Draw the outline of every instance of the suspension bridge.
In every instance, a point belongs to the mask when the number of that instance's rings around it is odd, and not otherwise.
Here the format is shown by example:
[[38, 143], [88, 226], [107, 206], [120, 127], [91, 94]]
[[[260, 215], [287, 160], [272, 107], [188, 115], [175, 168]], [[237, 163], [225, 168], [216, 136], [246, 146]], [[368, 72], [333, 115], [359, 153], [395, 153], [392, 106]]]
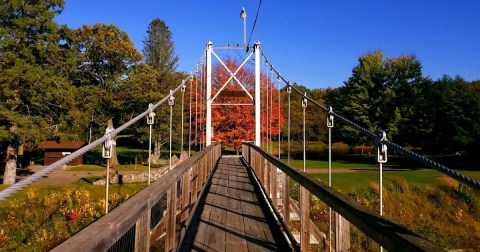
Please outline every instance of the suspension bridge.
[[[317, 249], [328, 251], [350, 251], [351, 228], [356, 228], [380, 246], [390, 251], [440, 251], [445, 250], [399, 225], [388, 220], [383, 216], [382, 189], [380, 189], [380, 208], [374, 212], [331, 187], [332, 151], [332, 131], [335, 121], [342, 121], [377, 142], [377, 159], [379, 167], [379, 187], [383, 188], [382, 165], [388, 161], [388, 149], [393, 150], [475, 188], [480, 188], [479, 183], [427, 158], [410, 151], [388, 139], [385, 132], [373, 133], [317, 102], [298, 90], [276, 70], [257, 41], [238, 68], [234, 70], [229, 69], [215, 51], [226, 49], [245, 50], [247, 46], [215, 46], [208, 42], [195, 72], [183, 81], [165, 97], [128, 122], [115, 129], [108, 127], [104, 136], [73, 153], [0, 192], [0, 201], [7, 198], [79, 156], [102, 144], [103, 150], [102, 155], [107, 161], [107, 174], [115, 143], [115, 136], [127, 128], [146, 120], [150, 128], [149, 152], [151, 156], [151, 133], [155, 120], [155, 111], [165, 104], [170, 107], [169, 131], [170, 135], [170, 160], [168, 172], [152, 183], [143, 190], [110, 212], [106, 205], [107, 214], [56, 247], [52, 251], [174, 251], [262, 251], [266, 250], [283, 251], [310, 251], [314, 243]], [[212, 119], [212, 106], [233, 106], [254, 106], [255, 126], [254, 139], [245, 139], [240, 156], [222, 155], [222, 144], [213, 140]], [[306, 106], [313, 106], [325, 115], [325, 126], [328, 130], [329, 174], [328, 185], [305, 174], [305, 110]], [[278, 134], [278, 155], [274, 156], [262, 148], [261, 125], [266, 123], [267, 137], [272, 137], [273, 105], [273, 93], [283, 90], [288, 97], [288, 114], [287, 118], [288, 162], [281, 160], [280, 130]], [[190, 157], [174, 168], [171, 163], [172, 139], [172, 107], [178, 105], [173, 96], [180, 91], [182, 99], [181, 140], [180, 146], [184, 147], [184, 124], [188, 124], [188, 152]], [[299, 171], [290, 165], [290, 148], [291, 106], [301, 106], [303, 113], [303, 122], [303, 147], [304, 169]], [[320, 230], [310, 216], [310, 199], [313, 195], [328, 206], [328, 229]], [[228, 84], [234, 82], [246, 95], [247, 103], [225, 103], [219, 98]], [[212, 90], [212, 60], [213, 56], [227, 70], [229, 77], [224, 84]], [[249, 60], [254, 60], [255, 75], [253, 89], [246, 86], [236, 75]], [[266, 97], [261, 96], [261, 62], [279, 85], [275, 88], [270, 84]], [[267, 100], [267, 122], [261, 122], [261, 99]], [[292, 95], [301, 96], [301, 104], [291, 104]], [[192, 145], [200, 145], [200, 150], [191, 156]], [[299, 188], [297, 195], [293, 195], [292, 187], [295, 183]], [[184, 107], [185, 100], [190, 103], [189, 108]], [[184, 93], [188, 88], [190, 96], [185, 97]], [[183, 113], [188, 113], [187, 121]]]

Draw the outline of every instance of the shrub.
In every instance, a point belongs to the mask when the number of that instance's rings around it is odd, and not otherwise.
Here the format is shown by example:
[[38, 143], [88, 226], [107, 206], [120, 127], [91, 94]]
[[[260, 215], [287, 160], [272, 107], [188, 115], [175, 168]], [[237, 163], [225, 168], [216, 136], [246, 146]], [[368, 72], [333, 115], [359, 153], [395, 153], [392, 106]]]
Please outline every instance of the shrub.
[[343, 156], [349, 154], [350, 150], [350, 146], [342, 142], [336, 142], [338, 143], [333, 143], [332, 148], [332, 154], [336, 156]]
[[392, 186], [394, 190], [399, 192], [404, 193], [408, 191], [409, 191], [409, 187], [408, 183], [404, 177], [393, 177], [391, 180]]
[[439, 187], [439, 188], [443, 189], [447, 191], [453, 191], [457, 188], [459, 187], [459, 182], [456, 180], [450, 177], [443, 175], [437, 179], [437, 183]]
[[460, 199], [464, 201], [467, 205], [472, 206], [474, 205], [475, 201], [475, 195], [473, 191], [468, 187], [461, 184], [460, 184], [458, 188], [454, 191], [454, 194]]

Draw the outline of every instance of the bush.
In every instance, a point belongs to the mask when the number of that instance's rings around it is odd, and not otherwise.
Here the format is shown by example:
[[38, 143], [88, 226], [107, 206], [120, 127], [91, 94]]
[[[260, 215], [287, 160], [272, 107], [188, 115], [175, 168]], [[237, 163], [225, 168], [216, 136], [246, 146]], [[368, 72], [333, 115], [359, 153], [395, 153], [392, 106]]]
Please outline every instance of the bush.
[[464, 201], [467, 205], [472, 206], [474, 205], [475, 201], [475, 195], [473, 191], [468, 187], [461, 184], [460, 184], [458, 188], [454, 191], [454, 194], [460, 199]]
[[443, 175], [437, 179], [437, 183], [439, 187], [439, 188], [443, 189], [447, 191], [453, 191], [457, 188], [459, 187], [459, 182], [456, 180], [450, 177]]
[[393, 177], [391, 180], [393, 190], [396, 191], [403, 193], [409, 191], [409, 187], [408, 183], [404, 177]]

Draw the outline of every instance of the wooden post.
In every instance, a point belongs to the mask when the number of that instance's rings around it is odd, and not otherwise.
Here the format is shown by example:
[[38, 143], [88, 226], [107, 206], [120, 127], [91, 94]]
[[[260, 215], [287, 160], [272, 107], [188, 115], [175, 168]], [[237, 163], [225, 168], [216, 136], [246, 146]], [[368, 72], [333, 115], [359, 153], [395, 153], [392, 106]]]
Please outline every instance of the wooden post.
[[150, 243], [150, 219], [151, 211], [149, 210], [136, 222], [135, 243], [135, 251], [146, 251], [149, 249]]
[[269, 167], [270, 169], [270, 164], [265, 158], [264, 161], [265, 164], [264, 169], [264, 174], [265, 178], [264, 183], [265, 181], [264, 185], [267, 195], [271, 197], [270, 192], [271, 194], [271, 173]]
[[277, 187], [278, 185], [277, 168], [272, 165], [271, 166], [271, 186], [272, 190], [271, 193], [274, 207], [276, 211], [278, 209], [277, 190], [278, 192]]
[[[197, 194], [199, 181], [199, 177], [198, 170], [199, 172], [198, 165], [199, 164], [194, 164], [194, 166], [192, 168], [192, 174], [190, 182], [191, 186], [190, 192], [191, 196], [190, 195], [192, 204], [193, 203], [196, 203], [198, 194], [197, 196]], [[190, 213], [189, 216], [190, 218]]]
[[168, 191], [167, 194], [167, 214], [166, 218], [167, 222], [166, 227], [166, 238], [165, 247], [166, 251], [170, 251], [175, 250], [176, 244], [176, 232], [175, 234], [176, 228], [176, 218], [175, 213], [176, 207], [175, 209], [176, 203], [176, 191], [177, 183], [174, 183]]
[[189, 200], [190, 190], [190, 179], [191, 169], [190, 167], [189, 171], [184, 174], [182, 180], [182, 207], [181, 211], [182, 213], [181, 220], [184, 221], [188, 218], [189, 214], [189, 210], [190, 204]]
[[335, 237], [336, 251], [350, 251], [351, 248], [350, 243], [350, 223], [340, 215], [337, 213], [335, 213]]
[[285, 223], [288, 228], [290, 224], [290, 203], [289, 198], [290, 200], [289, 189], [289, 176], [288, 178], [287, 174], [283, 173], [284, 178], [283, 181], [283, 193], [282, 197], [283, 205], [283, 218]]
[[301, 251], [305, 252], [310, 251], [310, 226], [309, 228], [310, 222], [310, 203], [309, 194], [308, 190], [300, 186], [300, 225], [300, 241]]

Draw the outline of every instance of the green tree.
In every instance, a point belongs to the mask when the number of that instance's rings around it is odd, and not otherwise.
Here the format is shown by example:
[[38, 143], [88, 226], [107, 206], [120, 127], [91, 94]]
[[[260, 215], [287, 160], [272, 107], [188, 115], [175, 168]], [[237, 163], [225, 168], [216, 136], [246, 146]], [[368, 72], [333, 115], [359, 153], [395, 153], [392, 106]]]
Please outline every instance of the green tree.
[[175, 54], [175, 48], [174, 43], [172, 39], [172, 34], [165, 22], [158, 18], [157, 18], [150, 22], [147, 30], [147, 34], [145, 37], [143, 51], [146, 63], [151, 66], [158, 71], [162, 78], [163, 78], [165, 74], [174, 72], [177, 66], [178, 58]]
[[[333, 100], [334, 110], [369, 130], [375, 132], [381, 130], [385, 130], [389, 139], [395, 139], [399, 136], [400, 129], [408, 128], [412, 122], [409, 119], [416, 102], [415, 95], [420, 92], [422, 88], [428, 80], [422, 77], [421, 64], [414, 56], [408, 55], [395, 58], [384, 58], [382, 51], [375, 51], [359, 58], [359, 64], [353, 68], [351, 77], [336, 91]], [[367, 137], [350, 126], [344, 124], [340, 129], [341, 136], [347, 143], [354, 144], [361, 144], [370, 141]], [[406, 142], [406, 137], [401, 141]]]
[[424, 145], [427, 151], [438, 153], [452, 154], [458, 151], [467, 151], [469, 155], [477, 154], [480, 141], [480, 82], [468, 82], [458, 76], [454, 78], [448, 76], [444, 76], [429, 86], [425, 93], [426, 101], [419, 109], [420, 113], [427, 115], [423, 120], [426, 122], [426, 129], [423, 133]]
[[4, 183], [11, 184], [15, 182], [16, 162], [15, 148], [20, 147], [20, 153], [24, 148], [32, 149], [42, 140], [62, 137], [62, 133], [69, 126], [68, 114], [73, 104], [74, 98], [72, 89], [65, 76], [71, 69], [68, 47], [64, 47], [64, 39], [62, 31], [66, 27], [59, 27], [53, 18], [63, 10], [63, 0], [45, 0], [31, 1], [9, 0], [2, 2], [0, 9], [0, 74], [0, 142], [2, 149], [6, 148], [8, 153], [4, 179]]
[[[147, 29], [147, 33], [143, 42], [143, 52], [146, 65], [147, 64], [156, 71], [156, 82], [158, 83], [154, 89], [162, 98], [168, 94], [170, 90], [178, 86], [186, 76], [185, 74], [176, 72], [178, 58], [175, 54], [175, 50], [174, 43], [172, 39], [172, 34], [165, 22], [158, 18], [151, 21]], [[154, 145], [154, 155], [158, 157], [161, 151], [161, 147], [168, 142], [169, 132], [169, 118], [170, 111], [167, 104], [166, 104], [156, 111], [156, 120], [153, 137]], [[177, 92], [175, 96], [175, 104], [173, 108], [173, 139], [180, 139], [180, 128], [183, 123], [180, 123], [181, 117], [181, 92]], [[158, 101], [153, 99], [152, 103]], [[150, 74], [154, 73], [149, 70]]]
[[77, 74], [72, 77], [73, 84], [77, 87], [77, 91], [76, 95], [78, 103], [77, 121], [84, 123], [86, 127], [89, 123], [93, 128], [97, 129], [97, 133], [103, 134], [104, 130], [109, 119], [113, 119], [114, 125], [120, 125], [120, 114], [123, 113], [123, 102], [122, 90], [128, 87], [129, 83], [124, 80], [131, 72], [134, 65], [139, 63], [142, 56], [136, 49], [126, 33], [114, 25], [97, 24], [93, 26], [85, 25], [83, 27], [73, 31], [70, 35], [69, 42], [76, 51], [78, 70]]
[[[324, 141], [326, 132], [325, 114], [322, 110], [310, 102], [307, 102], [307, 105], [305, 113], [305, 126], [307, 145], [309, 141]], [[291, 117], [291, 124], [290, 129], [291, 139], [300, 143], [303, 143], [303, 110], [301, 106], [302, 104], [302, 96], [292, 90], [290, 101], [291, 105], [290, 111]], [[306, 93], [308, 97], [314, 100], [321, 105], [325, 105], [325, 90], [317, 89], [310, 90], [304, 86], [294, 83], [293, 87], [303, 93]], [[282, 91], [282, 109], [286, 120], [288, 119], [288, 95], [284, 87]], [[288, 124], [286, 121], [282, 128], [283, 137], [286, 137], [288, 133]]]

